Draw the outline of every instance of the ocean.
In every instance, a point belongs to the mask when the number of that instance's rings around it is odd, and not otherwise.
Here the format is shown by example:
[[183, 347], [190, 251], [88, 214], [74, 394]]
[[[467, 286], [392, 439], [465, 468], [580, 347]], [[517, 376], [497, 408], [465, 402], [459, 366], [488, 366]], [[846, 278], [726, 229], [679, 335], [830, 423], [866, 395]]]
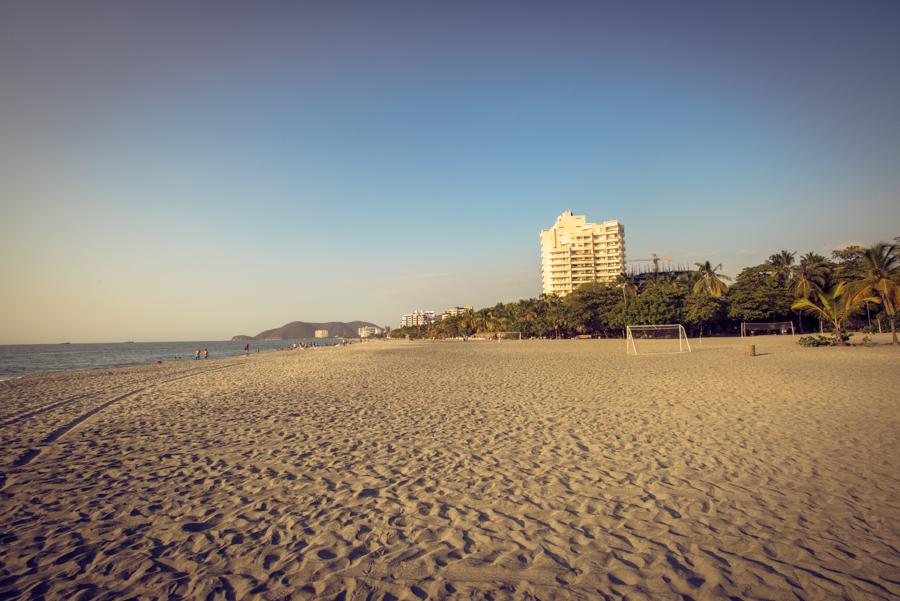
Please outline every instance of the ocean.
[[[209, 358], [214, 359], [242, 355], [246, 342], [216, 341], [194, 341], [190, 342], [136, 342], [114, 343], [17, 345], [0, 345], [0, 379], [6, 379], [23, 375], [28, 373], [114, 367], [154, 363], [158, 361], [193, 361], [194, 348], [209, 349]], [[251, 352], [267, 352], [290, 347], [295, 343], [304, 343], [329, 346], [339, 343], [340, 339], [300, 339], [302, 340], [249, 341]]]

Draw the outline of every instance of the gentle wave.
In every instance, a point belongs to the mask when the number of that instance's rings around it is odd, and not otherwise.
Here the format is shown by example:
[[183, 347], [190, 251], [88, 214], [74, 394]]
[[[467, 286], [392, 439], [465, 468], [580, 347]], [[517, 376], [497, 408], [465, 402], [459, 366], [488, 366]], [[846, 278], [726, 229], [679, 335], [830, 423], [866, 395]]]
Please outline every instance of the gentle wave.
[[[235, 342], [227, 341], [195, 341], [191, 342], [141, 342], [78, 344], [0, 345], [0, 379], [4, 380], [35, 372], [59, 371], [136, 365], [167, 361], [194, 360], [195, 349], [199, 348], [202, 356], [205, 349], [209, 350], [209, 359], [219, 359], [243, 354], [246, 341]], [[250, 341], [251, 352], [268, 352], [284, 348], [289, 349], [294, 344], [307, 344], [321, 346], [331, 346], [342, 342], [338, 339], [299, 339], [278, 341]]]

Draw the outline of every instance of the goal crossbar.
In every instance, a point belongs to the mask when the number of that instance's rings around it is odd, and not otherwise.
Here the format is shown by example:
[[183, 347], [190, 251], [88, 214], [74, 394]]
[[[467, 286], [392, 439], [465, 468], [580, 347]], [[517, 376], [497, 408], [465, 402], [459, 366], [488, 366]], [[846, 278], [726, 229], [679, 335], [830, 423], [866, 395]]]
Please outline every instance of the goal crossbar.
[[501, 332], [496, 332], [494, 333], [497, 337], [498, 340], [508, 339], [505, 337], [509, 336], [508, 340], [509, 339], [515, 339], [521, 341], [522, 339], [522, 331], [505, 331]]
[[[692, 352], [685, 330], [682, 324], [660, 324], [656, 325], [630, 325], [626, 326], [626, 353], [637, 355], [638, 353], [635, 339], [646, 340], [673, 340], [677, 335], [678, 343], [678, 351], [674, 350], [674, 344], [672, 350], [662, 351], [656, 351], [652, 354], [667, 353], [673, 353]], [[669, 336], [654, 336], [653, 333], [662, 333], [667, 332]]]
[[751, 332], [775, 332], [775, 333], [794, 336], [795, 332], [793, 321], [786, 321], [782, 322], [741, 322], [741, 337], [746, 337]]

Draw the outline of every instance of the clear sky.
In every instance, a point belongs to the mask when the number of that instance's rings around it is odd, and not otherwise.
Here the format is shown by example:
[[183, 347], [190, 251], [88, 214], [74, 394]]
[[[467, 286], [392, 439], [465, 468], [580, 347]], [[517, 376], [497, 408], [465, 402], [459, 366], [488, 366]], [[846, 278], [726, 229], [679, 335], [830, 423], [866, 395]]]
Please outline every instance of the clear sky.
[[291, 321], [364, 320], [395, 326], [403, 312], [464, 304], [478, 307], [540, 294], [539, 235], [564, 210], [625, 223], [628, 258], [671, 254], [680, 264], [711, 259], [731, 275], [781, 249], [827, 253], [850, 242], [870, 243], [900, 235], [900, 6], [899, 2], [442, 2], [379, 3], [223, 2], [3, 2], [0, 15], [0, 343], [217, 339], [256, 332]]

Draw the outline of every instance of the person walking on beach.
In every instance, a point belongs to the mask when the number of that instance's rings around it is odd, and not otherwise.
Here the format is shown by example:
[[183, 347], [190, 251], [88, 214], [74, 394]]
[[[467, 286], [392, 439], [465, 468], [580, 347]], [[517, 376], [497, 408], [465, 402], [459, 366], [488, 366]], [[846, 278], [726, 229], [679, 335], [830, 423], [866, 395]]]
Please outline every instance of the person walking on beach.
[[248, 342], [246, 345], [245, 343], [245, 348], [244, 348], [246, 357], [247, 356], [249, 356], [250, 352], [250, 346]]
[[198, 348], [195, 349], [195, 354], [194, 358], [195, 360], [199, 360], [200, 358], [200, 349]]
[[208, 348], [204, 348], [204, 360], [207, 360], [209, 355], [209, 353]]

